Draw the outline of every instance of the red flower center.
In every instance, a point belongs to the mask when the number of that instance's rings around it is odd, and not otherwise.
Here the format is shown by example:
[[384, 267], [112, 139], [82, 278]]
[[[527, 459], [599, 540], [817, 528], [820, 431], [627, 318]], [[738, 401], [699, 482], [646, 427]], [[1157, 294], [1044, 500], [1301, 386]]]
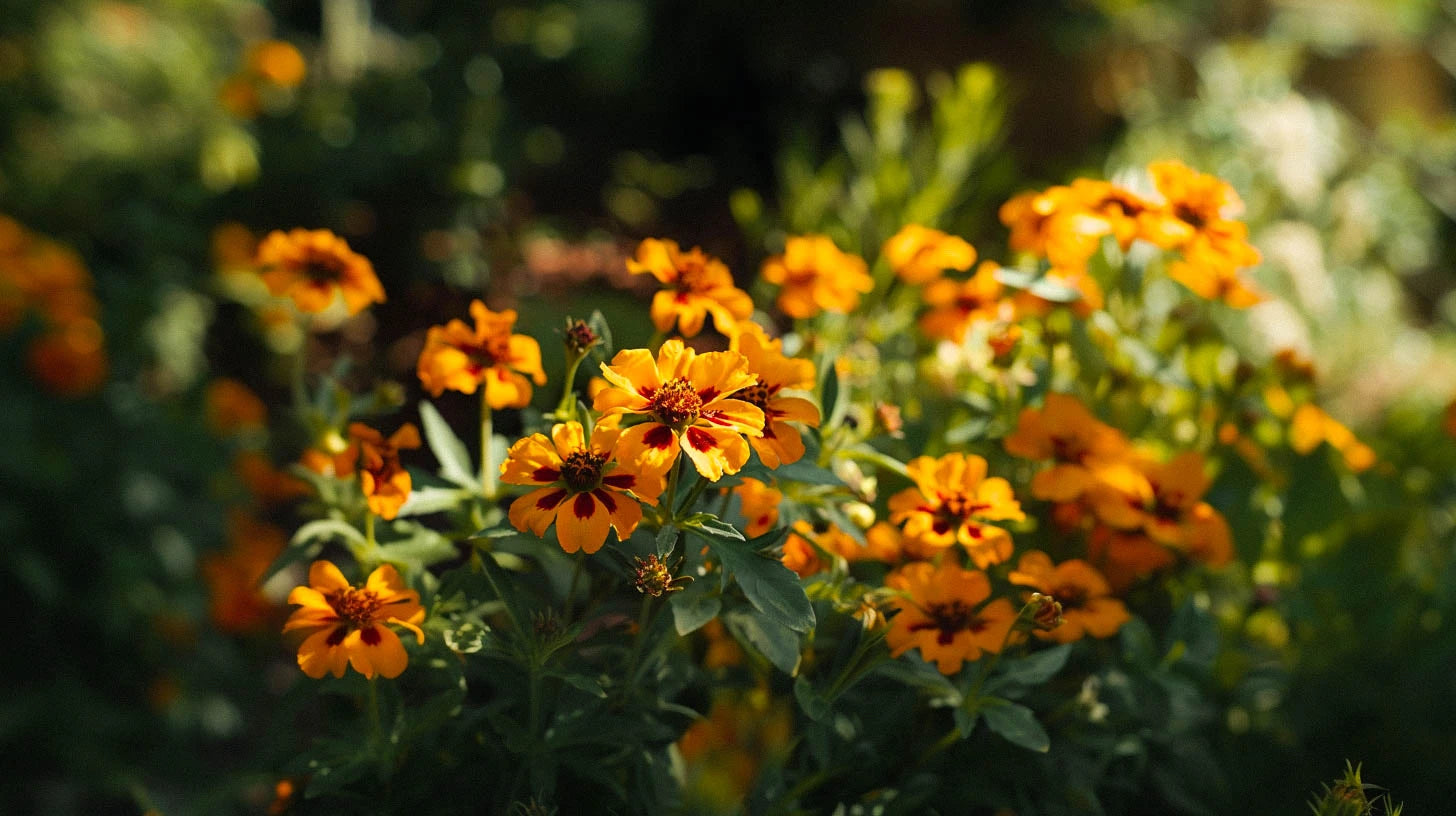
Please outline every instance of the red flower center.
[[662, 385], [652, 396], [649, 410], [662, 424], [678, 427], [690, 424], [698, 419], [703, 403], [702, 398], [685, 377], [676, 377]]
[[342, 590], [337, 590], [327, 595], [327, 599], [342, 623], [349, 628], [358, 629], [370, 625], [376, 620], [382, 604], [373, 590], [349, 588]]
[[959, 600], [949, 602], [928, 604], [922, 609], [929, 620], [913, 624], [909, 627], [911, 632], [932, 629], [938, 630], [937, 641], [940, 645], [949, 645], [953, 640], [955, 634], [962, 631], [978, 632], [986, 628], [986, 622], [977, 615], [973, 607]]
[[602, 476], [602, 468], [607, 456], [588, 450], [577, 450], [564, 458], [561, 470], [562, 479], [573, 492], [584, 492], [594, 489], [600, 485]]

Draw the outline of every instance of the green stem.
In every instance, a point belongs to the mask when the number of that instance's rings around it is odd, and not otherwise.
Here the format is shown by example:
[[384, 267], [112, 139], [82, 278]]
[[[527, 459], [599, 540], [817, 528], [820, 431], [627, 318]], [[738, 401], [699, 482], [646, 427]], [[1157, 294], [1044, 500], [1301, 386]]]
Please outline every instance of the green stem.
[[586, 358], [584, 354], [567, 363], [563, 383], [563, 393], [554, 413], [555, 421], [564, 422], [577, 421], [577, 397], [574, 387], [575, 378], [582, 360]]
[[572, 618], [576, 589], [585, 559], [585, 553], [579, 550], [575, 557], [565, 600], [565, 620], [569, 622]]
[[[637, 622], [638, 627], [626, 677], [629, 686], [634, 685], [640, 662], [644, 645], [647, 639], [648, 628], [651, 624], [653, 599], [650, 595], [644, 595]], [[681, 538], [681, 531], [678, 536]]]
[[487, 391], [482, 384], [481, 389], [480, 440], [481, 446], [480, 482], [482, 486], [484, 498], [488, 501], [495, 500], [497, 493], [497, 474], [491, 462], [491, 443], [493, 436], [493, 411], [486, 398]]
[[[708, 478], [700, 475], [697, 482], [690, 491], [686, 499], [682, 504], [684, 513], [688, 510], [701, 495], [710, 482]], [[673, 511], [674, 521], [678, 520], [678, 513]]]
[[485, 576], [492, 591], [500, 601], [512, 625], [513, 630], [517, 636], [523, 636], [524, 632], [509, 602], [501, 591], [491, 572], [490, 568], [484, 563], [484, 559], [480, 559], [479, 563], [481, 572]]
[[665, 494], [666, 498], [659, 501], [659, 516], [661, 525], [675, 520], [676, 497], [681, 467], [682, 456], [680, 452], [669, 472]]
[[371, 732], [371, 745], [372, 749], [380, 759], [382, 764], [383, 744], [381, 722], [377, 684], [378, 686], [377, 676], [371, 676], [368, 683], [369, 695], [369, 709]]
[[540, 758], [543, 746], [540, 733], [541, 705], [541, 675], [539, 661], [533, 652], [530, 663], [528, 679], [529, 754], [528, 765], [531, 784], [533, 792], [543, 787], [540, 775], [544, 769]]

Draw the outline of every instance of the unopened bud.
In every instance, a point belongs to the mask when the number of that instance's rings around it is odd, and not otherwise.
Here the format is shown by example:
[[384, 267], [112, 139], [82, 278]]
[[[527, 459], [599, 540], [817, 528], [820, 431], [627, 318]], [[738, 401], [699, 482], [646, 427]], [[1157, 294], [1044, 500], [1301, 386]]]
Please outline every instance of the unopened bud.
[[573, 358], [583, 356], [601, 341], [597, 334], [585, 321], [568, 318], [564, 335], [564, 343], [567, 351]]
[[683, 589], [683, 584], [692, 581], [690, 577], [685, 576], [674, 578], [668, 565], [655, 553], [646, 558], [634, 557], [636, 563], [634, 585], [639, 592], [656, 598], [668, 593]]
[[872, 507], [862, 502], [850, 501], [843, 504], [841, 508], [847, 518], [860, 529], [867, 529], [873, 525], [876, 520], [876, 513]]
[[1039, 631], [1053, 631], [1064, 623], [1062, 604], [1053, 597], [1041, 593], [1033, 592], [1020, 617], [1030, 622], [1030, 628]]

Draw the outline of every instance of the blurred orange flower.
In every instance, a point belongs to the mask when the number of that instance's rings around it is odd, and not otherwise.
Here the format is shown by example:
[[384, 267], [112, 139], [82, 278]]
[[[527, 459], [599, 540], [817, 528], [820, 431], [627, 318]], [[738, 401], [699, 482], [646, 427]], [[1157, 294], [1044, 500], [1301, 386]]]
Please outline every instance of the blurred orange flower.
[[1140, 484], [1141, 476], [1123, 461], [1129, 454], [1128, 442], [1118, 430], [1097, 420], [1079, 400], [1071, 395], [1049, 392], [1041, 408], [1024, 408], [1019, 415], [1016, 429], [1003, 442], [1006, 451], [1020, 458], [1055, 461], [1052, 466], [1037, 473], [1031, 481], [1031, 493], [1038, 498], [1059, 502], [1074, 501], [1098, 481], [1107, 480], [1125, 487]]
[[730, 348], [741, 353], [747, 361], [748, 370], [755, 376], [757, 382], [737, 392], [735, 398], [760, 408], [765, 418], [762, 436], [750, 437], [750, 443], [766, 467], [773, 468], [798, 461], [806, 451], [800, 433], [790, 422], [800, 422], [816, 428], [820, 421], [819, 408], [805, 398], [781, 395], [783, 389], [811, 389], [815, 383], [815, 367], [812, 361], [787, 357], [782, 352], [782, 340], [769, 338], [758, 324], [744, 323], [733, 337]]
[[283, 632], [300, 631], [305, 636], [298, 650], [298, 664], [307, 676], [317, 679], [328, 673], [341, 678], [349, 665], [368, 679], [377, 673], [386, 678], [395, 678], [407, 667], [408, 655], [398, 636], [384, 623], [401, 626], [413, 632], [421, 644], [425, 635], [419, 627], [425, 616], [417, 591], [407, 589], [395, 568], [386, 564], [372, 571], [363, 587], [353, 587], [333, 563], [321, 560], [313, 562], [309, 571], [309, 586], [299, 586], [289, 594], [287, 603], [298, 606], [283, 627]]
[[873, 292], [874, 284], [863, 258], [840, 251], [830, 238], [821, 235], [788, 237], [783, 255], [773, 256], [764, 262], [761, 273], [765, 281], [782, 286], [776, 303], [781, 312], [792, 318], [810, 318], [823, 311], [842, 314], [852, 312], [859, 304], [861, 295]]
[[882, 253], [892, 269], [901, 280], [909, 284], [922, 284], [940, 278], [945, 270], [968, 271], [976, 259], [976, 251], [968, 242], [956, 236], [918, 225], [912, 224], [904, 227], [883, 245]]
[[892, 521], [903, 524], [905, 538], [930, 547], [943, 549], [959, 542], [979, 568], [1005, 561], [1013, 549], [1010, 535], [1002, 528], [983, 523], [987, 521], [1019, 521], [1025, 518], [1008, 481], [998, 477], [986, 478], [987, 462], [982, 457], [952, 452], [937, 459], [927, 456], [916, 457], [906, 467], [916, 486], [900, 491], [888, 501]]
[[202, 559], [199, 568], [209, 592], [209, 616], [216, 627], [224, 632], [239, 633], [255, 630], [273, 618], [279, 606], [263, 594], [259, 583], [270, 565], [287, 544], [287, 534], [282, 529], [262, 521], [239, 509], [235, 509], [229, 514], [227, 532], [228, 544], [225, 550], [211, 554]]
[[217, 436], [225, 437], [240, 433], [261, 431], [265, 426], [267, 415], [266, 405], [253, 391], [239, 381], [229, 378], [218, 378], [208, 384], [204, 397], [205, 413], [209, 429]]
[[297, 87], [303, 80], [307, 71], [306, 62], [297, 48], [288, 42], [273, 40], [266, 40], [255, 44], [247, 52], [247, 64], [250, 72], [270, 83], [287, 88]]
[[778, 507], [782, 500], [782, 494], [777, 490], [756, 479], [744, 478], [739, 486], [732, 490], [741, 500], [741, 512], [747, 521], [744, 533], [747, 538], [755, 538], [767, 532], [776, 525], [779, 517]]
[[566, 552], [596, 553], [605, 543], [609, 526], [616, 530], [619, 540], [626, 541], [642, 517], [639, 500], [655, 506], [665, 486], [660, 473], [641, 470], [633, 460], [619, 458], [619, 429], [599, 426], [593, 429], [589, 445], [580, 422], [555, 424], [550, 439], [539, 433], [516, 441], [501, 466], [502, 481], [536, 488], [515, 500], [508, 511], [512, 525], [540, 536], [555, 522], [559, 544]]
[[1009, 300], [1003, 300], [1004, 287], [994, 274], [1000, 266], [989, 260], [980, 264], [975, 275], [964, 281], [956, 281], [944, 278], [936, 280], [925, 288], [923, 297], [930, 310], [920, 318], [921, 329], [930, 337], [960, 342], [976, 322], [1008, 321], [1015, 317], [1015, 308]]
[[452, 319], [446, 325], [430, 327], [417, 363], [417, 373], [423, 386], [436, 397], [448, 389], [470, 394], [483, 384], [485, 389], [484, 399], [491, 408], [519, 408], [528, 405], [532, 394], [531, 381], [539, 386], [546, 382], [538, 341], [528, 336], [511, 333], [517, 318], [516, 311], [491, 312], [480, 299], [470, 304], [470, 312], [476, 324], [473, 331], [460, 319]]
[[1008, 600], [1001, 598], [985, 603], [991, 594], [989, 581], [983, 572], [964, 569], [947, 558], [938, 567], [926, 562], [913, 562], [892, 573], [886, 580], [887, 585], [904, 593], [891, 602], [900, 612], [892, 618], [886, 637], [892, 656], [898, 657], [915, 647], [924, 659], [935, 664], [942, 675], [958, 674], [964, 662], [978, 660], [984, 652], [999, 652], [1013, 626], [1017, 613]]
[[421, 440], [418, 430], [412, 423], [406, 423], [386, 440], [380, 432], [361, 423], [352, 423], [349, 428], [351, 446], [358, 446], [361, 465], [359, 471], [360, 485], [371, 512], [387, 520], [394, 519], [412, 491], [412, 481], [409, 473], [400, 463], [399, 450], [420, 448]]
[[1231, 533], [1222, 515], [1201, 499], [1212, 482], [1205, 473], [1203, 456], [1190, 450], [1163, 464], [1140, 456], [1133, 460], [1146, 481], [1137, 485], [1116, 485], [1105, 480], [1093, 486], [1087, 493], [1087, 499], [1099, 519], [1110, 526], [1123, 530], [1141, 531], [1158, 543], [1181, 550], [1193, 557], [1216, 566], [1226, 563], [1232, 556]]
[[1052, 597], [1062, 605], [1063, 624], [1049, 631], [1035, 631], [1038, 638], [1065, 643], [1078, 640], [1087, 635], [1103, 639], [1114, 634], [1131, 618], [1121, 600], [1111, 597], [1111, 588], [1106, 579], [1084, 560], [1074, 559], [1054, 565], [1047, 555], [1039, 551], [1031, 551], [1022, 555], [1015, 570], [1008, 575], [1012, 583], [1029, 587]]
[[330, 231], [295, 228], [289, 232], [273, 231], [259, 244], [256, 262], [261, 269], [262, 279], [274, 295], [290, 297], [298, 309], [305, 313], [317, 313], [329, 308], [338, 296], [342, 298], [350, 315], [357, 314], [372, 303], [385, 301], [385, 293], [369, 261], [349, 248], [347, 242]]
[[753, 304], [747, 293], [737, 288], [726, 265], [696, 247], [683, 253], [676, 242], [663, 239], [647, 238], [638, 245], [635, 259], [627, 259], [627, 268], [634, 274], [649, 273], [667, 287], [655, 295], [649, 312], [657, 331], [666, 332], [676, 323], [683, 337], [693, 337], [701, 331], [708, 315], [712, 316], [719, 333], [730, 334], [738, 321], [747, 319], [752, 314]]
[[1289, 434], [1290, 447], [1302, 455], [1310, 454], [1321, 442], [1327, 442], [1342, 455], [1348, 467], [1355, 472], [1362, 472], [1374, 465], [1377, 460], [1375, 452], [1367, 445], [1363, 443], [1343, 424], [1337, 421], [1322, 409], [1311, 403], [1305, 403], [1296, 410], [1292, 419]]

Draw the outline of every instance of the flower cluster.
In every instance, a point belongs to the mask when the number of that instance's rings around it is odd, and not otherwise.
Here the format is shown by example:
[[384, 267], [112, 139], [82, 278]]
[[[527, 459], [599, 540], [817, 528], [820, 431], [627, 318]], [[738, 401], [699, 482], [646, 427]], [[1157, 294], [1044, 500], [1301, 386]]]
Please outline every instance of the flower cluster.
[[69, 249], [30, 232], [13, 220], [0, 215], [0, 332], [10, 333], [19, 329], [28, 316], [34, 315], [41, 328], [29, 341], [27, 360], [32, 375], [48, 390], [61, 396], [76, 397], [94, 393], [106, 379], [108, 365], [103, 332], [98, 320], [99, 312], [90, 275], [79, 257]]

